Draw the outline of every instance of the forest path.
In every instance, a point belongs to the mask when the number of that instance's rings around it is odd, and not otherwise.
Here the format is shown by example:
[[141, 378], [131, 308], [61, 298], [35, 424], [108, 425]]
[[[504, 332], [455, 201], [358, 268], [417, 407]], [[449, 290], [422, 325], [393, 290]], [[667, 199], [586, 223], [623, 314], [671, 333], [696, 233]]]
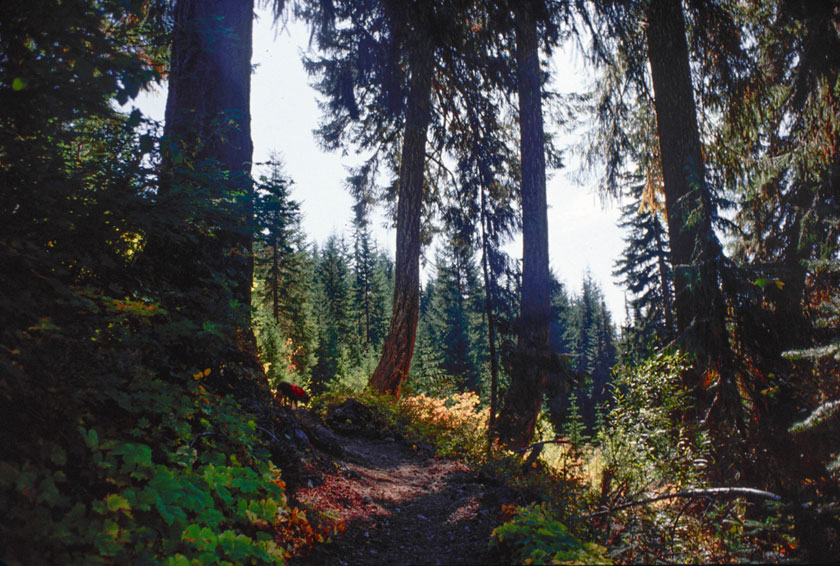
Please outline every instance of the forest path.
[[489, 484], [481, 476], [458, 461], [440, 459], [433, 456], [430, 449], [417, 450], [390, 436], [379, 438], [336, 434], [344, 452], [343, 456], [319, 464], [317, 486], [298, 489], [292, 497], [305, 507], [316, 509], [345, 524], [344, 532], [334, 536], [331, 543], [317, 546], [309, 557], [290, 560], [290, 564], [335, 565], [424, 565], [491, 564], [499, 562], [487, 550], [491, 530], [500, 523], [499, 513], [501, 504], [509, 502], [510, 493], [506, 488]]

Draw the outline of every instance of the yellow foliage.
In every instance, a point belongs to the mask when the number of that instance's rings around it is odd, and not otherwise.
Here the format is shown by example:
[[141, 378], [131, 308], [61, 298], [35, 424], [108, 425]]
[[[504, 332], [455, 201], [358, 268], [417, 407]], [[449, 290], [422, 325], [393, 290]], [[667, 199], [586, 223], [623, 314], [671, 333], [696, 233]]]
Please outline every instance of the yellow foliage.
[[135, 232], [125, 232], [120, 234], [121, 243], [120, 248], [121, 253], [125, 259], [129, 260], [133, 259], [135, 255], [142, 251], [145, 246], [145, 239], [142, 234]]
[[410, 413], [418, 419], [449, 428], [462, 430], [466, 429], [478, 432], [485, 430], [487, 425], [488, 411], [478, 409], [481, 400], [475, 392], [466, 392], [457, 394], [444, 399], [427, 396], [423, 394], [404, 398], [403, 403]]
[[198, 373], [193, 374], [193, 378], [196, 380], [203, 379], [201, 378], [206, 377], [211, 374], [211, 370], [210, 368], [206, 368], [205, 370], [197, 372]]
[[106, 300], [106, 304], [112, 312], [118, 312], [138, 316], [148, 317], [157, 314], [160, 310], [158, 305], [144, 302], [139, 300], [119, 299]]

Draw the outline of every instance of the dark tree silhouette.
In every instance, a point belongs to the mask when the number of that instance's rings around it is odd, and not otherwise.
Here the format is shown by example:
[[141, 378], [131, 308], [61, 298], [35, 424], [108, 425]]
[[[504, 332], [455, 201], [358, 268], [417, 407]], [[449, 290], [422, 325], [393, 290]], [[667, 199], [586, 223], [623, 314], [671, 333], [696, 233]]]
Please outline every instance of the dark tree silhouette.
[[743, 407], [733, 373], [733, 359], [725, 322], [726, 306], [722, 285], [723, 253], [712, 224], [714, 209], [711, 192], [707, 183], [690, 70], [685, 21], [681, 5], [667, 0], [653, 0], [647, 7], [647, 39], [659, 139], [674, 283], [674, 302], [679, 340], [696, 358], [695, 369], [683, 373], [683, 384], [695, 397], [695, 407], [688, 412], [718, 430], [723, 422], [737, 430], [741, 428]]
[[625, 231], [625, 248], [620, 259], [616, 261], [613, 275], [620, 278], [630, 295], [628, 302], [628, 324], [623, 333], [623, 356], [626, 361], [638, 362], [648, 357], [653, 351], [666, 345], [673, 340], [675, 333], [673, 310], [672, 274], [666, 229], [658, 210], [646, 210], [641, 213], [644, 184], [637, 181], [631, 185], [628, 191], [630, 199], [622, 208], [622, 217], [619, 224]]
[[180, 242], [153, 242], [151, 255], [172, 266], [166, 275], [172, 287], [178, 289], [204, 288], [205, 298], [213, 302], [235, 349], [222, 364], [238, 361], [255, 370], [260, 367], [256, 359], [256, 345], [250, 325], [251, 284], [253, 275], [252, 243], [253, 231], [253, 190], [250, 173], [253, 149], [250, 128], [250, 86], [252, 42], [253, 0], [180, 0], [175, 3], [168, 93], [166, 106], [159, 202], [163, 208], [179, 210], [190, 233]]
[[544, 140], [542, 109], [542, 86], [538, 47], [536, 2], [524, 2], [515, 4], [516, 62], [518, 77], [521, 165], [522, 170], [523, 264], [518, 347], [521, 359], [515, 366], [510, 386], [498, 420], [499, 440], [513, 448], [521, 448], [527, 445], [533, 436], [546, 382], [546, 367], [539, 361], [548, 350], [550, 316], [550, 288]]
[[420, 220], [423, 206], [426, 139], [431, 117], [431, 91], [438, 37], [447, 35], [437, 26], [453, 20], [437, 17], [437, 4], [391, 0], [382, 2], [304, 2], [298, 12], [313, 25], [322, 56], [306, 61], [307, 71], [320, 78], [317, 87], [327, 98], [324, 123], [318, 133], [328, 149], [352, 146], [360, 150], [373, 150], [374, 154], [361, 170], [365, 176], [375, 176], [383, 152], [396, 163], [397, 235], [394, 296], [391, 322], [379, 364], [370, 381], [371, 387], [397, 396], [408, 372], [413, 352], [419, 309], [419, 263], [421, 247]]
[[689, 64], [689, 57], [684, 17], [679, 3], [662, 0], [652, 0], [647, 11], [648, 22], [647, 37], [659, 137], [670, 243], [674, 273], [676, 320], [679, 333], [696, 347], [692, 349], [704, 358], [721, 360], [728, 350], [724, 321], [724, 303], [719, 284], [719, 267], [722, 251], [712, 227], [712, 206], [710, 192], [707, 185]]

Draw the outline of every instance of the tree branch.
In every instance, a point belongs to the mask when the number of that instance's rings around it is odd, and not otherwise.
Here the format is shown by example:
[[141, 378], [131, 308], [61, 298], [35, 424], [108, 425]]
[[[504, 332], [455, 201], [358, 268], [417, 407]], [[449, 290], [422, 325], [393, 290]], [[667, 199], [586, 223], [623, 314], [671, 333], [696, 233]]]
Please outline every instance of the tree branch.
[[[678, 498], [693, 498], [726, 496], [731, 497], [742, 497], [756, 499], [764, 499], [779, 502], [785, 501], [781, 496], [765, 491], [753, 488], [737, 487], [720, 487], [718, 488], [692, 489], [643, 499], [622, 504], [615, 507], [590, 514], [585, 517], [587, 519], [599, 516], [610, 514], [614, 512], [632, 507], [646, 505], [662, 500]], [[801, 504], [804, 509], [811, 508], [808, 503]]]

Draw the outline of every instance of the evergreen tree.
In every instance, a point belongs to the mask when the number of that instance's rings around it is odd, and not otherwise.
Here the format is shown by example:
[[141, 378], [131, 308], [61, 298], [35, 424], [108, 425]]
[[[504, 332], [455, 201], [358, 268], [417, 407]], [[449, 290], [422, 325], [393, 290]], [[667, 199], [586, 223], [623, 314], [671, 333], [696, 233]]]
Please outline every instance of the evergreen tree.
[[373, 330], [373, 336], [377, 347], [381, 347], [388, 330], [388, 325], [391, 318], [395, 283], [395, 265], [393, 260], [384, 249], [378, 249], [376, 255], [373, 274], [373, 305], [371, 323]]
[[[689, 411], [697, 419], [703, 413], [706, 425], [719, 430], [738, 428], [744, 423], [736, 379], [741, 378], [727, 331], [727, 297], [733, 276], [715, 231], [720, 201], [710, 181], [701, 140], [701, 128], [710, 128], [724, 109], [709, 102], [729, 98], [728, 92], [742, 92], [737, 84], [745, 63], [739, 29], [724, 2], [688, 3], [657, 1], [593, 4], [594, 16], [590, 21], [598, 22], [593, 59], [607, 63], [605, 70], [610, 94], [599, 99], [602, 147], [607, 166], [606, 185], [613, 190], [635, 172], [645, 176], [644, 204], [651, 205], [661, 199], [667, 221], [673, 281], [674, 320], [680, 346], [696, 357], [697, 365], [683, 376], [685, 385], [697, 401]], [[643, 156], [635, 147], [647, 147], [648, 159]], [[696, 72], [707, 73], [692, 80], [692, 63]], [[652, 135], [650, 125], [654, 114], [656, 135]], [[693, 29], [689, 38], [687, 20]]]
[[420, 310], [417, 339], [417, 352], [412, 361], [411, 371], [408, 384], [412, 392], [435, 396], [445, 396], [456, 391], [455, 383], [443, 368], [443, 350], [437, 337], [434, 327], [435, 313], [432, 305], [436, 302], [437, 291], [435, 279], [430, 279], [423, 287], [421, 291]]
[[442, 350], [440, 368], [454, 378], [461, 389], [479, 391], [482, 350], [481, 315], [476, 310], [476, 297], [483, 297], [483, 293], [477, 286], [477, 272], [469, 249], [451, 241], [436, 258], [436, 278], [432, 289], [428, 315], [429, 334], [432, 340]]
[[375, 250], [372, 245], [371, 236], [366, 216], [359, 209], [357, 203], [354, 221], [353, 278], [353, 295], [355, 304], [356, 324], [362, 350], [366, 349], [371, 345], [376, 345], [376, 340], [373, 321], [375, 306], [374, 278], [375, 266]]
[[[166, 275], [169, 284], [178, 289], [191, 289], [199, 281], [206, 289], [202, 304], [168, 306], [172, 312], [215, 306], [216, 318], [233, 349], [219, 360], [207, 360], [204, 352], [179, 351], [189, 363], [225, 366], [229, 375], [237, 371], [237, 363], [249, 371], [259, 369], [255, 342], [250, 326], [251, 285], [253, 276], [252, 248], [253, 226], [253, 189], [250, 172], [253, 150], [250, 127], [250, 89], [253, 13], [253, 0], [204, 2], [199, 0], [178, 0], [174, 6], [174, 23], [166, 107], [159, 198], [162, 207], [181, 211], [184, 216], [185, 234], [183, 239], [161, 241], [152, 233], [149, 251], [161, 262], [174, 267]], [[217, 371], [213, 377], [223, 387], [222, 371]], [[188, 223], [194, 219], [201, 232], [195, 233]]]
[[514, 3], [513, 8], [516, 43], [516, 63], [519, 109], [523, 246], [522, 289], [519, 326], [518, 349], [522, 359], [515, 364], [511, 382], [499, 417], [498, 430], [501, 441], [513, 448], [522, 448], [529, 443], [535, 429], [545, 387], [547, 371], [543, 359], [548, 352], [550, 313], [550, 289], [547, 211], [545, 188], [546, 183], [545, 140], [542, 110], [542, 75], [539, 59], [539, 26], [546, 17], [544, 2], [530, 1]]
[[[739, 204], [732, 229], [733, 257], [743, 269], [732, 306], [734, 334], [747, 366], [755, 369], [741, 387], [753, 413], [749, 423], [756, 461], [750, 472], [759, 480], [793, 497], [823, 499], [826, 505], [837, 505], [838, 493], [815, 495], [827, 471], [820, 466], [838, 452], [835, 409], [838, 387], [836, 308], [840, 286], [837, 262], [840, 239], [837, 183], [840, 173], [840, 131], [838, 127], [840, 52], [838, 1], [821, 2], [764, 2], [749, 6], [740, 23], [753, 40], [747, 45], [754, 65], [749, 68], [742, 85], [723, 101], [726, 111], [711, 153], [719, 164], [720, 180], [737, 196]], [[830, 560], [837, 553], [836, 528], [804, 516], [797, 519], [797, 531], [812, 561]]]
[[583, 376], [582, 382], [574, 389], [581, 406], [582, 414], [588, 427], [594, 427], [597, 406], [608, 398], [608, 388], [611, 378], [612, 369], [617, 360], [617, 352], [615, 330], [610, 314], [607, 309], [600, 286], [592, 278], [588, 272], [583, 279], [581, 295], [573, 299], [569, 315], [569, 322], [566, 338], [569, 344], [571, 357], [574, 370]]
[[[552, 273], [552, 292], [551, 297], [552, 317], [550, 325], [550, 347], [553, 354], [571, 358], [572, 345], [569, 339], [569, 331], [571, 324], [572, 306], [564, 284]], [[570, 393], [572, 386], [568, 375], [557, 371], [553, 371], [548, 374], [545, 395], [546, 403], [551, 421], [557, 431], [561, 430], [570, 406]]]
[[551, 300], [552, 316], [550, 328], [550, 345], [552, 352], [564, 355], [571, 353], [571, 345], [568, 337], [568, 333], [570, 325], [570, 318], [572, 314], [572, 307], [568, 293], [564, 284], [557, 279], [556, 275], [552, 271], [551, 276], [552, 287]]
[[[427, 165], [420, 157], [419, 135], [414, 137], [409, 151], [415, 158], [398, 157], [392, 142], [399, 139], [393, 129], [404, 126], [412, 128], [412, 104], [421, 103], [423, 120], [435, 143], [429, 150], [435, 167], [445, 170], [441, 153], [454, 150], [451, 131], [459, 129], [464, 122], [453, 109], [475, 107], [461, 104], [466, 98], [481, 99], [480, 93], [504, 88], [503, 99], [515, 85], [510, 71], [514, 67], [493, 52], [511, 53], [512, 23], [507, 5], [483, 6], [468, 2], [446, 2], [404, 5], [399, 2], [386, 2], [376, 11], [376, 3], [356, 3], [330, 4], [328, 10], [320, 3], [307, 4], [304, 13], [310, 21], [320, 22], [317, 34], [328, 56], [311, 62], [308, 67], [322, 79], [319, 87], [330, 99], [330, 122], [320, 131], [327, 145], [335, 148], [350, 142], [360, 148], [371, 148], [375, 154], [358, 170], [363, 185], [369, 186], [381, 160], [384, 146], [388, 162], [417, 171]], [[421, 191], [401, 194], [408, 189], [404, 175], [410, 169], [400, 170], [394, 188], [401, 192], [397, 200], [398, 234], [396, 277], [405, 281], [397, 281], [391, 329], [383, 351], [382, 366], [374, 375], [372, 383], [377, 388], [398, 392], [398, 382], [411, 353], [416, 307], [414, 265], [419, 257], [419, 226]], [[428, 82], [436, 72], [435, 84], [448, 94], [428, 99]], [[550, 9], [540, 5], [541, 25], [549, 20]], [[462, 146], [456, 151], [459, 159], [469, 152]], [[416, 82], [418, 97], [413, 92], [408, 79]], [[474, 113], [467, 121], [482, 125]], [[471, 66], [487, 72], [482, 74], [468, 71]], [[493, 182], [492, 176], [482, 174], [484, 183]], [[485, 137], [472, 127], [474, 139]], [[556, 32], [543, 34], [556, 42]], [[399, 220], [402, 205], [403, 215], [413, 223]], [[437, 196], [430, 191], [428, 201], [434, 201]], [[422, 176], [414, 175], [417, 183], [422, 184]], [[343, 21], [345, 25], [333, 26], [334, 21]], [[404, 135], [403, 144], [411, 140]], [[429, 112], [434, 101], [435, 112]]]
[[[838, 170], [837, 84], [840, 79], [840, 62], [836, 53], [837, 2], [801, 4], [785, 3], [756, 6], [745, 14], [744, 25], [759, 39], [752, 47], [753, 60], [764, 62], [751, 68], [743, 89], [745, 96], [734, 97], [714, 148], [721, 164], [723, 181], [730, 185], [741, 201], [732, 229], [734, 258], [749, 269], [745, 288], [738, 289], [749, 301], [741, 301], [738, 307], [763, 305], [760, 315], [754, 308], [736, 308], [738, 339], [768, 367], [766, 373], [778, 372], [781, 352], [804, 347], [810, 342], [824, 340], [813, 335], [817, 305], [834, 294], [817, 291], [836, 287], [830, 258], [836, 257], [840, 244], [836, 189]], [[758, 289], [758, 297], [748, 294]], [[766, 409], [774, 413], [780, 408]]]
[[568, 403], [569, 407], [568, 416], [561, 430], [564, 436], [567, 437], [573, 450], [579, 453], [589, 439], [589, 435], [586, 434], [586, 425], [583, 417], [580, 412], [579, 406], [580, 404], [576, 394], [574, 392], [569, 395]]
[[[486, 355], [490, 370], [490, 410], [489, 429], [494, 431], [500, 368], [499, 328], [496, 318], [499, 307], [497, 287], [504, 276], [509, 259], [501, 247], [522, 224], [518, 209], [520, 164], [515, 125], [515, 113], [503, 110], [510, 105], [510, 94], [515, 89], [512, 22], [507, 5], [468, 4], [465, 20], [471, 22], [468, 38], [453, 38], [459, 45], [457, 52], [444, 52], [435, 82], [446, 95], [436, 97], [437, 111], [441, 118], [433, 124], [432, 139], [427, 166], [432, 187], [430, 204], [439, 208], [443, 222], [442, 233], [480, 251], [484, 296], [475, 295], [475, 301], [481, 301], [485, 322], [479, 330], [486, 335]], [[452, 162], [458, 164], [454, 171], [449, 167]]]
[[315, 392], [323, 391], [328, 383], [340, 376], [345, 375], [349, 368], [350, 348], [356, 338], [353, 328], [353, 320], [350, 272], [347, 254], [343, 241], [333, 234], [327, 240], [322, 250], [315, 252], [317, 259], [315, 274], [315, 293], [313, 301], [317, 327], [318, 345], [316, 349], [316, 364], [312, 371], [312, 387]]
[[393, 294], [388, 281], [393, 279], [390, 261], [385, 254], [380, 252], [371, 236], [369, 214], [370, 203], [365, 195], [355, 195], [356, 199], [354, 208], [353, 273], [352, 290], [354, 302], [355, 323], [361, 348], [356, 352], [361, 355], [370, 350], [379, 348], [386, 335], [390, 303]]
[[[707, 182], [693, 89], [684, 15], [680, 4], [665, 0], [652, 0], [646, 8], [648, 56], [654, 93], [671, 255], [674, 268], [674, 299], [677, 329], [690, 350], [698, 356], [699, 364], [719, 370], [730, 362], [730, 353], [725, 326], [725, 307], [721, 287], [722, 249], [711, 224], [715, 215], [713, 199]], [[737, 411], [737, 392], [730, 377], [721, 375], [719, 383], [719, 393], [726, 411]], [[702, 391], [699, 372], [685, 376], [687, 388], [696, 394], [703, 408], [711, 403], [708, 391]]]
[[[436, 56], [451, 36], [445, 30], [454, 25], [463, 25], [463, 19], [442, 14], [438, 3], [414, 3], [397, 0], [384, 2], [313, 2], [304, 4], [300, 13], [315, 26], [314, 36], [325, 57], [307, 62], [308, 69], [319, 76], [318, 88], [329, 99], [327, 121], [319, 132], [326, 146], [333, 149], [351, 143], [359, 149], [373, 148], [375, 154], [366, 165], [378, 162], [382, 148], [391, 156], [398, 155], [395, 142], [401, 138], [397, 176], [397, 230], [395, 288], [391, 322], [379, 365], [371, 378], [371, 385], [380, 391], [399, 395], [401, 384], [407, 376], [413, 352], [419, 304], [419, 265], [421, 246], [420, 222], [423, 202], [426, 136], [432, 118], [431, 95]], [[374, 174], [376, 166], [368, 169]]]
[[618, 359], [618, 353], [616, 332], [611, 313], [609, 312], [602, 294], [599, 306], [596, 340], [596, 354], [592, 373], [593, 387], [593, 393], [589, 400], [588, 414], [591, 424], [594, 424], [596, 407], [609, 398], [609, 386], [611, 382], [612, 370]]
[[[824, 475], [790, 453], [804, 454], [802, 437], [794, 441], [780, 423], [794, 423], [801, 415], [803, 406], [814, 407], [814, 391], [836, 387], [836, 377], [815, 376], [798, 363], [795, 371], [781, 355], [787, 349], [802, 352], [815, 344], [808, 313], [828, 295], [815, 290], [837, 288], [830, 269], [809, 271], [810, 260], [836, 256], [838, 231], [827, 227], [836, 221], [837, 135], [838, 19], [836, 2], [759, 2], [741, 4], [718, 2], [684, 2], [698, 119], [705, 145], [700, 156], [707, 161], [711, 208], [721, 205], [710, 188], [727, 189], [729, 198], [741, 199], [728, 235], [738, 268], [719, 271], [726, 294], [727, 323], [723, 333], [707, 332], [708, 338], [719, 341], [721, 334], [729, 339], [738, 358], [718, 380], [712, 366], [704, 379], [716, 389], [702, 395], [708, 423], [735, 413], [738, 432], [750, 434], [744, 446], [716, 456], [741, 474], [786, 491], [792, 484], [788, 478]], [[620, 37], [622, 64], [611, 67], [607, 75], [647, 77], [644, 61], [637, 56], [645, 51], [642, 40], [646, 19], [637, 17], [648, 3], [594, 3], [614, 25], [606, 36]], [[637, 99], [606, 98], [601, 105], [613, 119], [603, 130], [613, 147], [643, 164], [631, 147], [641, 147], [640, 139], [618, 126], [625, 116], [650, 104], [648, 78], [637, 82]], [[660, 78], [674, 80], [676, 43], [660, 50]], [[681, 3], [650, 3], [652, 7], [669, 9], [676, 23]], [[697, 309], [715, 310], [713, 297], [697, 299]], [[648, 166], [645, 185], [655, 189], [661, 182]], [[632, 80], [616, 82], [614, 92], [633, 92]], [[802, 526], [803, 538], [811, 540], [818, 529]], [[678, 98], [674, 88], [660, 87], [666, 98]], [[808, 545], [822, 553], [828, 545], [823, 542]], [[715, 278], [700, 276], [698, 290]], [[659, 156], [659, 147], [649, 144], [648, 155]], [[676, 272], [681, 266], [672, 248], [672, 264]], [[751, 410], [750, 418], [737, 419], [740, 410]], [[619, 158], [606, 160], [608, 164], [627, 165]], [[603, 53], [609, 52], [610, 42], [605, 40]], [[674, 141], [668, 145], [672, 151], [680, 148]], [[701, 213], [695, 226], [702, 227]], [[732, 436], [725, 441], [732, 448]]]
[[619, 225], [626, 230], [624, 253], [615, 265], [614, 275], [621, 278], [631, 297], [628, 303], [628, 326], [623, 334], [622, 352], [625, 359], [632, 362], [642, 361], [654, 351], [671, 342], [675, 334], [673, 314], [673, 299], [672, 277], [666, 229], [656, 210], [643, 210], [643, 184], [637, 183], [630, 187], [629, 195], [633, 197], [622, 208], [622, 217]]
[[[264, 311], [267, 316], [258, 316], [258, 322], [263, 321], [258, 342], [265, 351], [268, 335], [274, 336], [277, 343], [272, 350], [284, 352], [283, 359], [271, 355], [269, 361], [272, 365], [268, 375], [277, 381], [276, 371], [281, 364], [300, 379], [307, 380], [312, 367], [315, 335], [310, 303], [312, 272], [313, 268], [301, 226], [300, 204], [291, 199], [290, 190], [292, 182], [285, 176], [281, 164], [275, 159], [269, 163], [269, 176], [261, 178], [257, 184], [255, 211], [257, 226], [255, 246], [255, 290], [254, 303], [258, 308], [257, 315]], [[269, 332], [268, 324], [276, 326], [276, 332]]]

